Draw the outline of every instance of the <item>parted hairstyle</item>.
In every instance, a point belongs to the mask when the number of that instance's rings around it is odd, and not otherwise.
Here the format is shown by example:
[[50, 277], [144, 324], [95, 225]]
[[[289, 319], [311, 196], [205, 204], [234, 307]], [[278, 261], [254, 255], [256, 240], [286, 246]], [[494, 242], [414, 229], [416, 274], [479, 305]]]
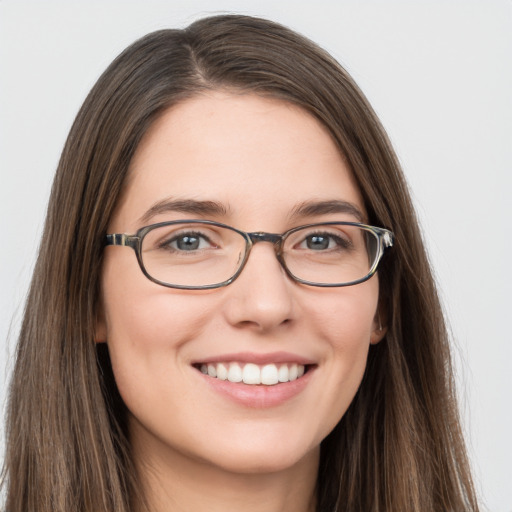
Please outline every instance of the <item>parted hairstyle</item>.
[[288, 102], [311, 114], [327, 128], [350, 167], [360, 188], [370, 223], [393, 230], [396, 244], [379, 266], [380, 302], [388, 332], [383, 342], [370, 347], [366, 371], [357, 394], [340, 422], [322, 443], [317, 488], [318, 512], [454, 512], [478, 510], [458, 417], [450, 359], [449, 341], [442, 311], [406, 183], [392, 147], [373, 110], [350, 76], [332, 57], [309, 40], [274, 22], [235, 14], [203, 18], [184, 29], [161, 30], [142, 37], [117, 57], [96, 83], [80, 109], [63, 150], [52, 189], [42, 241], [24, 313], [9, 396], [6, 435], [6, 455], [3, 475], [7, 512], [127, 512], [144, 503], [127, 438], [126, 412], [113, 378], [106, 344], [95, 344], [94, 336], [105, 233], [127, 178], [130, 162], [145, 132], [167, 108], [207, 90], [224, 90], [255, 94]]

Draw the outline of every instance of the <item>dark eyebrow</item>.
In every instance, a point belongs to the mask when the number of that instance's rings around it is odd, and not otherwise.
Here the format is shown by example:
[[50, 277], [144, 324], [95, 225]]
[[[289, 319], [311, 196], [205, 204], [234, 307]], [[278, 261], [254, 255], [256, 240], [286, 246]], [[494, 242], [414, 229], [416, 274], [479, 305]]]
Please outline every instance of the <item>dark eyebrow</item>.
[[340, 200], [328, 200], [326, 201], [309, 201], [301, 203], [294, 208], [291, 213], [291, 217], [309, 217], [337, 213], [343, 213], [351, 215], [356, 218], [360, 222], [366, 222], [365, 216], [357, 206], [349, 202]]
[[222, 204], [218, 202], [208, 200], [204, 201], [188, 199], [176, 199], [166, 198], [155, 203], [140, 217], [139, 222], [146, 223], [153, 217], [159, 214], [173, 212], [180, 212], [194, 215], [209, 216], [213, 216], [228, 215], [228, 209]]

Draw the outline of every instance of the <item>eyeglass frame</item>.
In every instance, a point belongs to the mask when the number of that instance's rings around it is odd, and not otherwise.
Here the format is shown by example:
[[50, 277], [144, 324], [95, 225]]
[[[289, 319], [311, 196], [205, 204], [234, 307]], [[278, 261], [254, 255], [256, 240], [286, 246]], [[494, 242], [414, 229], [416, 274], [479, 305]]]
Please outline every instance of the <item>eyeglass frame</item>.
[[[281, 234], [262, 232], [246, 232], [225, 224], [216, 221], [195, 219], [183, 219], [185, 220], [168, 221], [157, 223], [142, 227], [133, 235], [121, 233], [105, 234], [105, 246], [120, 246], [131, 247], [135, 252], [140, 269], [149, 280], [155, 283], [168, 288], [190, 290], [203, 290], [220, 288], [229, 285], [237, 279], [245, 267], [254, 244], [261, 242], [268, 242], [273, 244], [276, 257], [286, 274], [294, 281], [308, 286], [323, 287], [327, 288], [352, 286], [367, 281], [375, 274], [387, 248], [393, 247], [395, 235], [388, 229], [369, 225], [363, 223], [343, 221], [337, 221], [307, 224], [295, 227]], [[157, 228], [175, 224], [205, 224], [228, 229], [237, 233], [243, 237], [246, 243], [244, 256], [235, 274], [223, 282], [207, 285], [193, 286], [179, 285], [163, 282], [151, 276], [145, 268], [142, 257], [142, 243], [145, 236], [151, 231]], [[284, 241], [294, 232], [307, 228], [318, 226], [328, 226], [331, 225], [344, 225], [358, 227], [371, 232], [378, 238], [378, 252], [375, 256], [375, 260], [367, 275], [357, 280], [346, 283], [316, 283], [298, 278], [289, 270], [283, 256], [282, 249]]]

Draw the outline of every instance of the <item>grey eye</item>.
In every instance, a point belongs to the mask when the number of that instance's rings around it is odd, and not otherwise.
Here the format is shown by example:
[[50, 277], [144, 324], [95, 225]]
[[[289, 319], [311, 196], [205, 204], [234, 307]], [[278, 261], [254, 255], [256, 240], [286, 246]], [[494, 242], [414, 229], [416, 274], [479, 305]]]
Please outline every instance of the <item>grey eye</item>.
[[351, 244], [350, 241], [333, 233], [311, 233], [305, 237], [299, 245], [299, 248], [314, 251], [321, 251], [337, 249], [345, 249], [349, 248]]
[[187, 251], [188, 250], [197, 250], [200, 246], [201, 241], [199, 237], [195, 236], [190, 236], [186, 235], [178, 238], [173, 242], [178, 249]]
[[211, 241], [203, 234], [190, 232], [188, 233], [182, 233], [173, 237], [162, 244], [162, 246], [171, 250], [188, 252], [189, 251], [194, 251], [213, 247]]
[[323, 235], [311, 235], [306, 238], [305, 242], [308, 249], [315, 250], [324, 250], [329, 248], [331, 241], [332, 237]]

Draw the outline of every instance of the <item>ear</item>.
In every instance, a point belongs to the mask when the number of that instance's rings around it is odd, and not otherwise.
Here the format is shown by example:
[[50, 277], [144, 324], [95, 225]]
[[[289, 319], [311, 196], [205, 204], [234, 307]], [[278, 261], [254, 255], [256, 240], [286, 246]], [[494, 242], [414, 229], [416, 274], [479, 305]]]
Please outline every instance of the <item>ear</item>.
[[384, 312], [380, 305], [373, 321], [372, 332], [370, 338], [370, 344], [374, 345], [378, 343], [383, 339], [387, 332], [388, 328], [386, 324], [387, 322], [387, 316]]

